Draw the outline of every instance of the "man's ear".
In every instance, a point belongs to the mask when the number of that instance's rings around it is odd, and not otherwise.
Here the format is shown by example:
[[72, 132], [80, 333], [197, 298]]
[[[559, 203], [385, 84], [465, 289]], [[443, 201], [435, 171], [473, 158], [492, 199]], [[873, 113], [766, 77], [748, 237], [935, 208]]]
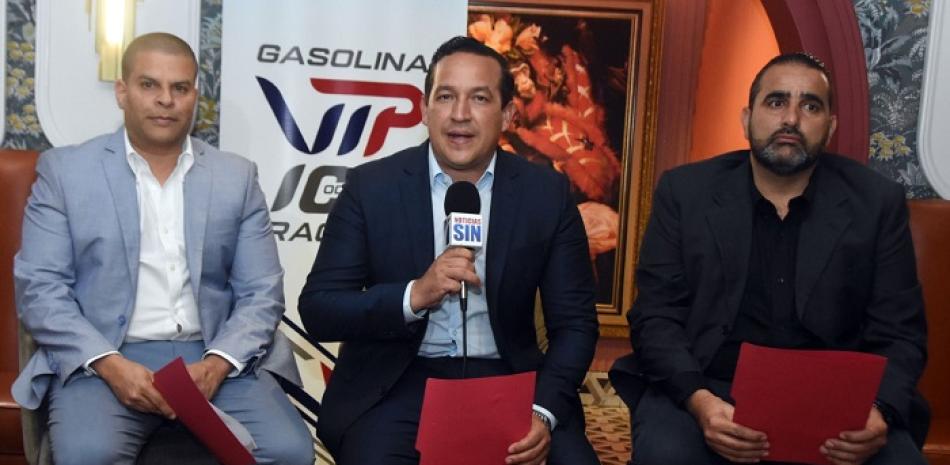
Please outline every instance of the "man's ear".
[[422, 123], [428, 127], [427, 106], [427, 101], [426, 103], [427, 97], [424, 95], [422, 95], [419, 102], [421, 114], [422, 114]]
[[751, 142], [750, 130], [750, 126], [751, 114], [752, 110], [748, 107], [745, 107], [741, 112], [740, 118], [743, 129], [744, 135], [747, 140]]
[[126, 84], [122, 78], [115, 81], [114, 90], [117, 103], [120, 109], [125, 109], [127, 95], [128, 89]]
[[511, 123], [516, 111], [513, 99], [502, 110], [502, 132], [508, 129]]

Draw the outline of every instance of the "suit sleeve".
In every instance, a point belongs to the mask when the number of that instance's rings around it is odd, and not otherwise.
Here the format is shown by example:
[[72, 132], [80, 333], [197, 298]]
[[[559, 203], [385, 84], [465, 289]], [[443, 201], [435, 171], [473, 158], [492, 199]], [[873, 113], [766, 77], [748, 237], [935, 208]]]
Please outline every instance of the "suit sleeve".
[[54, 151], [42, 154], [37, 163], [37, 179], [34, 184], [24, 212], [21, 248], [14, 260], [14, 271], [18, 316], [39, 346], [44, 349], [48, 357], [47, 364], [63, 381], [90, 358], [116, 349], [85, 317], [77, 302], [74, 287], [77, 283], [75, 258], [65, 195], [60, 176], [58, 158], [61, 154]]
[[681, 211], [677, 201], [670, 176], [666, 173], [659, 181], [653, 201], [653, 210], [642, 242], [636, 278], [638, 290], [636, 299], [628, 317], [630, 323], [632, 344], [639, 371], [652, 383], [656, 383], [676, 401], [680, 402], [692, 392], [685, 392], [683, 387], [690, 386], [694, 391], [702, 371], [699, 363], [690, 351], [691, 344], [685, 329], [691, 306], [692, 296], [683, 260]]
[[893, 409], [900, 424], [908, 425], [911, 400], [915, 395], [917, 382], [922, 373], [926, 360], [926, 322], [921, 288], [917, 278], [915, 257], [909, 227], [909, 214], [902, 188], [896, 185], [888, 193], [881, 221], [876, 249], [874, 253], [874, 279], [870, 302], [867, 308], [862, 340], [862, 351], [874, 353], [887, 357], [888, 361], [877, 399]]
[[409, 338], [422, 323], [406, 324], [403, 312], [403, 296], [409, 281], [378, 283], [371, 281], [371, 255], [364, 203], [359, 169], [352, 169], [347, 174], [345, 186], [328, 217], [318, 254], [299, 299], [298, 307], [302, 321], [309, 334], [320, 341], [376, 340]]
[[554, 234], [540, 286], [540, 295], [549, 344], [542, 367], [538, 373], [535, 403], [549, 410], [557, 419], [559, 423], [571, 418], [572, 411], [571, 407], [576, 400], [577, 389], [586, 374], [594, 354], [598, 331], [595, 303], [595, 287], [589, 252], [589, 246], [583, 223], [565, 178], [559, 178], [561, 182], [559, 210], [559, 220]]
[[231, 313], [213, 340], [207, 343], [207, 350], [217, 350], [225, 353], [245, 364], [260, 361], [272, 343], [276, 329], [284, 312], [283, 271], [279, 261], [275, 240], [273, 236], [265, 198], [258, 182], [256, 166], [248, 163], [242, 216], [240, 220], [238, 236], [229, 278], [232, 289], [234, 302]]

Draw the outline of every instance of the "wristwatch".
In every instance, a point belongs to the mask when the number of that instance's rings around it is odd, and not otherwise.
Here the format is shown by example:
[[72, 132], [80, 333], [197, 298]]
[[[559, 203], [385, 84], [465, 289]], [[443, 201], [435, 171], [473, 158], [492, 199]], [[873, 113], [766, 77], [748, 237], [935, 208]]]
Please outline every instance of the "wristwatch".
[[552, 431], [552, 424], [549, 418], [545, 415], [538, 411], [534, 410], [533, 409], [532, 413], [535, 417], [539, 418], [548, 430], [549, 432]]

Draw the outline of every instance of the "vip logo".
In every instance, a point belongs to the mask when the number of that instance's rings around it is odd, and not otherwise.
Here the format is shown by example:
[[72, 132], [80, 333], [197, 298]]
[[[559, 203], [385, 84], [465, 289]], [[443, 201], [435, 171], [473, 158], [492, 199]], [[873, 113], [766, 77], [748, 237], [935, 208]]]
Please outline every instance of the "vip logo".
[[[399, 113], [396, 106], [387, 107], [376, 117], [363, 156], [375, 155], [382, 147], [391, 128], [411, 128], [421, 122], [420, 102], [423, 94], [417, 87], [407, 84], [339, 80], [312, 78], [310, 83], [316, 91], [324, 94], [400, 98], [408, 100], [412, 105], [409, 113]], [[320, 153], [328, 148], [337, 130], [345, 104], [341, 103], [333, 106], [324, 113], [319, 128], [312, 144], [308, 144], [304, 138], [294, 117], [291, 113], [281, 92], [272, 82], [257, 75], [257, 80], [278, 123], [287, 140], [296, 150], [309, 155]], [[349, 153], [360, 143], [372, 105], [366, 105], [359, 107], [349, 118], [337, 155], [344, 155]]]

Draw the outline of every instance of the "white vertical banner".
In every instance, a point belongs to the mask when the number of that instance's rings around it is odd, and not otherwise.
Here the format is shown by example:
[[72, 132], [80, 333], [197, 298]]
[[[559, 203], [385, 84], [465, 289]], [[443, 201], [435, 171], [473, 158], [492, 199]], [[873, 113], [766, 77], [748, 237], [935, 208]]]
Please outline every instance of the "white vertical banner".
[[[425, 140], [420, 107], [426, 73], [433, 51], [449, 37], [465, 34], [467, 3], [463, 0], [359, 0], [337, 1], [290, 0], [279, 1], [248, 0], [223, 4], [221, 111], [221, 148], [248, 157], [259, 165], [261, 184], [269, 204], [281, 260], [286, 272], [285, 285], [289, 320], [299, 326], [296, 302], [315, 257], [327, 215], [341, 189], [347, 168], [380, 158]], [[328, 359], [291, 328], [283, 328], [295, 343], [307, 393], [319, 400], [323, 390], [322, 364]]]

